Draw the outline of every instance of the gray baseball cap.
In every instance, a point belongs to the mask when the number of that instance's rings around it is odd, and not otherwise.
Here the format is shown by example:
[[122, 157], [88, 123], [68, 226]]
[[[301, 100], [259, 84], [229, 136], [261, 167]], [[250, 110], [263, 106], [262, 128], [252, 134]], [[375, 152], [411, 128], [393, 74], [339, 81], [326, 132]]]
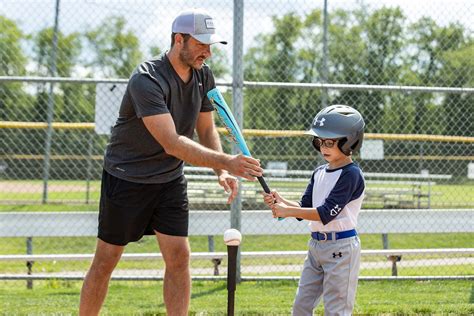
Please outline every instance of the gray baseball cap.
[[202, 43], [207, 44], [211, 44], [218, 43], [227, 44], [227, 41], [223, 40], [219, 35], [215, 33], [215, 27], [213, 19], [205, 10], [199, 9], [194, 9], [181, 12], [174, 20], [172, 26], [172, 33], [179, 33], [190, 34], [194, 38]]

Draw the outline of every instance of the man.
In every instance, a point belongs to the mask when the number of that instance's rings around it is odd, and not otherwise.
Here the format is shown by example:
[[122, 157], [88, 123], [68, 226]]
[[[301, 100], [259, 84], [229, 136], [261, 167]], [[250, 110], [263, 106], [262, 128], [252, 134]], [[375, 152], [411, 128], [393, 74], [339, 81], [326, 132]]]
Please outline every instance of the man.
[[[188, 203], [186, 191], [186, 180], [183, 174], [183, 161], [196, 165], [214, 168], [219, 182], [229, 194], [229, 204], [237, 194], [237, 179], [230, 174], [252, 180], [263, 173], [258, 161], [250, 157], [223, 153], [212, 115], [213, 108], [206, 96], [207, 91], [215, 87], [214, 76], [204, 61], [211, 56], [210, 44], [219, 43], [227, 44], [216, 34], [212, 18], [203, 10], [184, 11], [175, 18], [172, 27], [171, 49], [160, 57], [140, 64], [130, 78], [105, 155], [101, 194], [98, 238], [95, 256], [83, 284], [79, 311], [80, 315], [98, 315], [106, 295], [110, 277], [128, 242], [137, 241], [145, 234], [155, 234], [166, 266], [163, 286], [164, 300], [168, 315], [187, 315], [190, 297], [189, 246], [187, 237], [188, 231]], [[195, 129], [200, 143], [191, 140]]]

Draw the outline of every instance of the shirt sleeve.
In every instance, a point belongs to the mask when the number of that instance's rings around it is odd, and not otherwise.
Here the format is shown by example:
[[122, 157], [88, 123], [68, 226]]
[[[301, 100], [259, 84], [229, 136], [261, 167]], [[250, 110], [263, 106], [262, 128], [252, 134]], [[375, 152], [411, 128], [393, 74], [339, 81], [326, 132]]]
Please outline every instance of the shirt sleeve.
[[207, 67], [202, 69], [206, 70], [205, 73], [205, 95], [202, 102], [201, 108], [201, 112], [207, 112], [214, 111], [214, 107], [207, 96], [208, 91], [212, 90], [216, 87], [215, 82], [215, 80], [212, 72], [210, 68], [206, 66]]
[[299, 203], [301, 206], [302, 207], [313, 207], [312, 200], [312, 195], [314, 184], [314, 178], [315, 172], [313, 172], [311, 178], [311, 179]]
[[163, 89], [155, 82], [145, 74], [136, 74], [130, 78], [129, 84], [127, 89], [137, 116], [140, 118], [153, 115], [168, 113], [170, 112], [166, 104]]
[[325, 225], [334, 220], [349, 202], [360, 197], [365, 187], [362, 176], [355, 170], [353, 169], [347, 172], [343, 172], [334, 187], [325, 201], [323, 205], [316, 207], [322, 222]]

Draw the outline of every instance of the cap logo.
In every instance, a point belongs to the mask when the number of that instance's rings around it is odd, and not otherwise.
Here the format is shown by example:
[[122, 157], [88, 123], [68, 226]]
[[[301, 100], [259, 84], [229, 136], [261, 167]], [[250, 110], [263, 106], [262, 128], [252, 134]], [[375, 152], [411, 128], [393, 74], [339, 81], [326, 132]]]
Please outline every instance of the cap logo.
[[206, 28], [209, 29], [215, 29], [214, 23], [212, 18], [206, 18], [205, 20]]
[[320, 127], [324, 126], [324, 121], [326, 120], [324, 117], [320, 120], [319, 121], [316, 117], [315, 120], [314, 118], [313, 125], [316, 126], [319, 124]]

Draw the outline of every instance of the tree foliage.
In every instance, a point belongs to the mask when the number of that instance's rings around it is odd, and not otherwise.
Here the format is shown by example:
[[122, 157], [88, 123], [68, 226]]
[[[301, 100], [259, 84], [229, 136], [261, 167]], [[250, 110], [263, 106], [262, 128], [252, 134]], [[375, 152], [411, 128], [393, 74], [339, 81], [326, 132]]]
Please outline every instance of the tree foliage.
[[[469, 87], [474, 86], [474, 38], [466, 27], [456, 23], [440, 25], [430, 17], [423, 17], [411, 23], [399, 7], [384, 7], [371, 11], [363, 6], [352, 10], [338, 9], [330, 12], [327, 33], [327, 56], [324, 56], [323, 14], [319, 8], [301, 15], [294, 12], [273, 16], [271, 31], [258, 34], [244, 54], [244, 80], [251, 81], [352, 84]], [[29, 74], [39, 76], [128, 78], [131, 72], [143, 60], [139, 38], [128, 26], [124, 18], [119, 16], [108, 17], [95, 28], [68, 34], [58, 31], [56, 57], [53, 61], [53, 28], [46, 28], [26, 37], [15, 22], [0, 15], [0, 76], [12, 76]], [[363, 90], [328, 90], [328, 104], [346, 104], [357, 108], [363, 115], [367, 124], [366, 131], [378, 133], [416, 133], [462, 135], [474, 129], [473, 94], [409, 93]], [[315, 115], [322, 107], [325, 95], [321, 89], [249, 88], [245, 90], [244, 127], [256, 129], [306, 130]], [[36, 85], [17, 83], [1, 83], [0, 88], [0, 120], [45, 121], [50, 97], [49, 85]], [[54, 105], [54, 121], [82, 122], [93, 121], [95, 96], [95, 86], [84, 84], [54, 84], [52, 98]], [[250, 143], [255, 155], [264, 154], [277, 155], [283, 152], [304, 152], [308, 149], [277, 139], [258, 139]], [[225, 51], [213, 46], [213, 57], [208, 61], [218, 80], [230, 80], [231, 70]], [[164, 49], [150, 45], [147, 55], [161, 53]], [[76, 141], [64, 134], [65, 142]], [[55, 63], [56, 69], [54, 73], [51, 66]]]
[[[427, 16], [410, 24], [399, 7], [385, 7], [369, 12], [362, 7], [354, 10], [337, 9], [329, 15], [327, 69], [327, 80], [331, 83], [385, 85], [453, 86], [460, 87], [472, 85], [474, 69], [472, 63], [472, 36], [468, 37], [468, 31], [459, 24], [441, 26]], [[273, 18], [274, 31], [270, 33], [257, 35], [255, 45], [248, 50], [245, 59], [246, 71], [245, 80], [297, 82], [323, 82], [323, 23], [322, 12], [318, 9], [300, 17], [292, 13]], [[330, 104], [346, 104], [357, 108], [365, 117], [368, 132], [401, 133], [459, 134], [463, 131], [454, 132], [452, 128], [463, 124], [454, 121], [453, 116], [462, 120], [460, 115], [454, 115], [453, 102], [460, 104], [470, 96], [428, 93], [402, 94], [397, 92], [340, 90], [329, 93]], [[282, 89], [263, 89], [255, 92], [247, 98], [246, 127], [255, 128], [266, 128], [268, 123], [281, 129], [294, 128], [296, 123], [308, 122], [322, 107], [320, 90], [297, 90], [295, 94]], [[451, 124], [444, 125], [439, 116], [441, 108], [448, 114]], [[261, 105], [263, 99], [271, 107]]]
[[106, 77], [115, 77], [128, 78], [133, 70], [142, 60], [143, 56], [140, 50], [138, 37], [131, 31], [126, 29], [126, 20], [122, 17], [110, 17], [104, 21], [101, 25], [85, 34], [89, 44], [94, 52], [94, 59], [91, 64], [98, 73]]
[[[0, 15], [0, 76], [20, 76], [26, 74], [26, 65], [27, 59], [21, 48], [21, 43], [26, 37], [17, 26], [14, 21], [8, 19]], [[17, 82], [5, 83], [0, 84], [0, 120], [6, 120], [16, 114], [24, 112], [25, 108], [28, 103], [28, 97], [22, 88], [22, 84]]]

